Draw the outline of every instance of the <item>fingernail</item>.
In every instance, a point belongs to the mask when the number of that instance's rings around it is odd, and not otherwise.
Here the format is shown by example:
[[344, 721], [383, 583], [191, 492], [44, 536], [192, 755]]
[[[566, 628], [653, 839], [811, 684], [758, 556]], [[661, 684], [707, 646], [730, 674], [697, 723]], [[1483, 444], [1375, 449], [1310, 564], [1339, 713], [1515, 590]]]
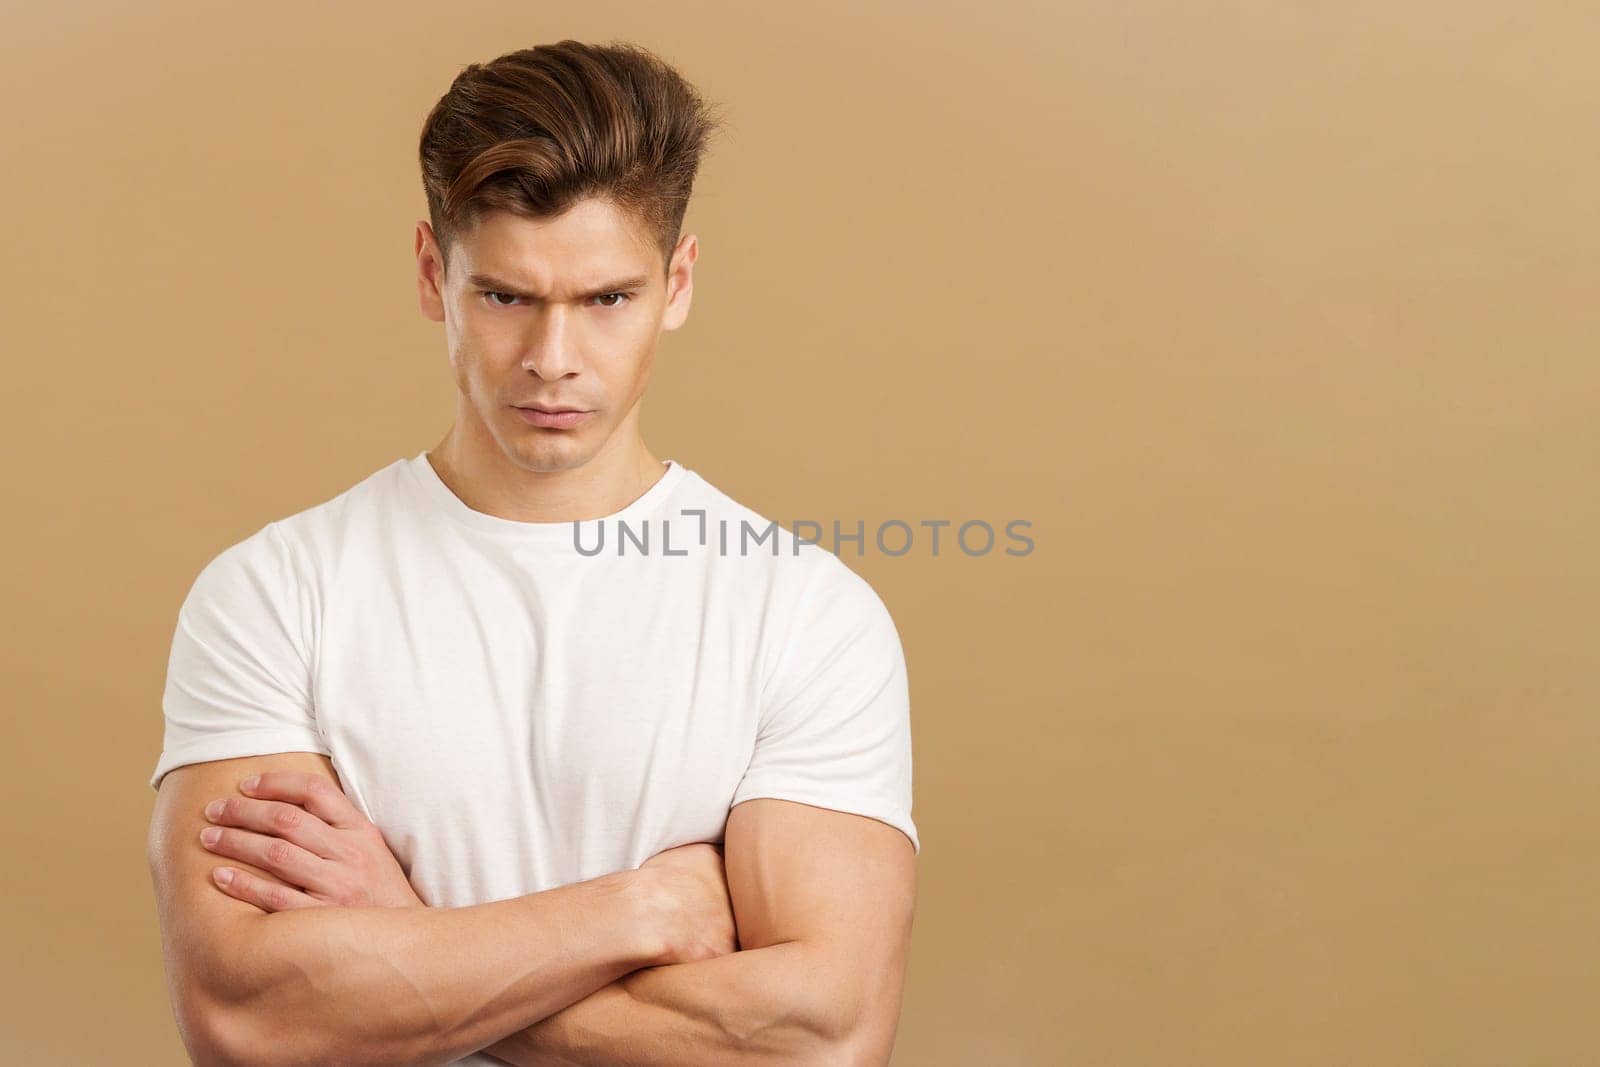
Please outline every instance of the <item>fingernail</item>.
[[222, 867], [214, 870], [214, 877], [217, 882], [224, 886], [230, 884], [233, 879], [235, 873], [232, 868]]
[[221, 829], [217, 827], [207, 827], [201, 831], [200, 837], [203, 843], [207, 845], [214, 845], [217, 841], [221, 833]]
[[253, 775], [243, 780], [240, 784], [241, 791], [250, 792], [254, 790], [258, 784], [260, 779], [259, 775]]
[[219, 817], [224, 807], [224, 803], [220, 798], [207, 804], [204, 810], [206, 817], [214, 819]]

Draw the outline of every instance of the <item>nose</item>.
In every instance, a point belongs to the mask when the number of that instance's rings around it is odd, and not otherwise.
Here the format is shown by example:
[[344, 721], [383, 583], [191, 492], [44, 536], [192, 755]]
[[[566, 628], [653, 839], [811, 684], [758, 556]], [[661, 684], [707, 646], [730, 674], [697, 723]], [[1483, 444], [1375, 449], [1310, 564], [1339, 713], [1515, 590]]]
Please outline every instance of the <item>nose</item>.
[[558, 304], [548, 304], [529, 316], [528, 334], [523, 340], [524, 354], [520, 366], [546, 380], [556, 380], [576, 371], [578, 367], [578, 356], [570, 335], [566, 308]]

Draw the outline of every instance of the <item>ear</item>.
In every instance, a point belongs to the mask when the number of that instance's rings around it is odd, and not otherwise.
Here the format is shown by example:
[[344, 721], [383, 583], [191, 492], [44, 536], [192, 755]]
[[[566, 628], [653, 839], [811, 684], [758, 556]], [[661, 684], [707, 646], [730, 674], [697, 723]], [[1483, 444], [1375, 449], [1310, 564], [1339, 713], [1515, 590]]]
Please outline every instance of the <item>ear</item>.
[[444, 322], [445, 316], [443, 289], [444, 285], [444, 260], [430, 225], [426, 220], [418, 220], [415, 237], [415, 251], [418, 267], [417, 283], [420, 309], [424, 317], [434, 322]]
[[667, 276], [667, 298], [661, 326], [663, 330], [676, 330], [686, 320], [692, 300], [693, 282], [693, 267], [698, 255], [697, 237], [693, 234], [686, 234], [680, 240], [673, 253]]

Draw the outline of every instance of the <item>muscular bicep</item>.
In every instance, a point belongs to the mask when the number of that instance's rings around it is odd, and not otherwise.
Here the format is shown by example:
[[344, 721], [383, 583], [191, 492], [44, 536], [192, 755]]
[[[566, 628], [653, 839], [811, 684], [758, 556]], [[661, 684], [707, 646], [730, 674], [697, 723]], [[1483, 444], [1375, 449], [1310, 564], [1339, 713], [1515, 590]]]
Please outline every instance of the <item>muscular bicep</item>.
[[229, 998], [231, 963], [248, 942], [250, 924], [266, 918], [266, 912], [224, 893], [212, 880], [212, 870], [219, 866], [240, 867], [273, 882], [280, 880], [260, 867], [208, 851], [199, 840], [200, 831], [210, 824], [202, 810], [212, 799], [239, 796], [238, 783], [250, 775], [273, 770], [294, 770], [324, 774], [337, 785], [339, 780], [327, 756], [310, 752], [285, 752], [188, 764], [170, 770], [160, 781], [146, 848], [157, 904], [168, 981], [178, 1025], [191, 1049], [208, 1041], [209, 1011]]
[[860, 1034], [864, 1044], [887, 1055], [899, 1013], [914, 910], [916, 871], [913, 844], [902, 830], [874, 818], [787, 800], [760, 798], [739, 803], [730, 812], [724, 834], [724, 862], [741, 950], [794, 941], [812, 946], [812, 958], [828, 971], [816, 985], [836, 998], [828, 1007], [843, 1027]]

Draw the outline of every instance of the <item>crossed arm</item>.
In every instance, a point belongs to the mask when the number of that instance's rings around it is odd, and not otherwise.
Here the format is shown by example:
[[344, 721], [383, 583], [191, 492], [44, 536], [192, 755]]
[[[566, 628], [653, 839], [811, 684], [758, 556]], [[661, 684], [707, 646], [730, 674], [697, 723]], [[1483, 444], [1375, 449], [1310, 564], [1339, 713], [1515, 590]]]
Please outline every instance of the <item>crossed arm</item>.
[[750, 800], [732, 809], [725, 832], [726, 874], [741, 950], [708, 960], [663, 965], [625, 890], [627, 874], [471, 908], [306, 908], [269, 914], [219, 892], [209, 876], [218, 858], [197, 846], [201, 806], [247, 773], [294, 759], [337, 780], [321, 756], [282, 754], [209, 764], [215, 774], [175, 772], [164, 783], [152, 831], [151, 866], [161, 904], [164, 948], [179, 1024], [192, 1053], [202, 1063], [382, 1062], [443, 1064], [477, 1048], [518, 1065], [884, 1064], [888, 1059], [898, 1015], [914, 896], [914, 855], [903, 833], [876, 820], [781, 800]]
[[876, 820], [797, 803], [762, 798], [733, 807], [725, 831], [725, 861], [741, 951], [709, 960], [638, 970], [573, 1005], [485, 1050], [520, 1067], [631, 1065], [704, 1065], [811, 1064], [847, 1067], [887, 1064], [899, 1014], [914, 902], [915, 870], [913, 849], [903, 833]]

